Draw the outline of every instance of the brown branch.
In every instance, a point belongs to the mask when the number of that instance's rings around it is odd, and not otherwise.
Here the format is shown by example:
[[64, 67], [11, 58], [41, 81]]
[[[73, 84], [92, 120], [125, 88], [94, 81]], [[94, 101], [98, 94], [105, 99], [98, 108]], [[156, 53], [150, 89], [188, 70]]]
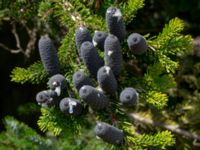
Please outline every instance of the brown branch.
[[25, 53], [21, 46], [18, 34], [16, 30], [16, 24], [14, 23], [12, 23], [12, 32], [15, 38], [16, 43], [16, 47], [19, 49], [14, 49], [10, 48], [4, 44], [2, 43], [0, 43], [0, 47], [10, 52], [11, 53], [16, 54], [21, 53], [25, 55]]
[[8, 47], [2, 43], [0, 43], [0, 47], [6, 50], [7, 51], [8, 51], [14, 54], [21, 53], [21, 49], [12, 49]]
[[26, 47], [25, 53], [28, 58], [30, 58], [31, 54], [32, 51], [35, 50], [35, 45], [37, 38], [37, 29], [35, 28], [31, 29], [27, 27], [29, 26], [25, 26], [27, 25], [23, 23], [22, 24], [25, 28], [29, 36], [29, 38], [30, 38], [28, 43]]
[[30, 58], [31, 54], [32, 51], [35, 50], [35, 45], [37, 38], [37, 29], [35, 28], [32, 29], [28, 28], [29, 27], [25, 24], [26, 23], [22, 21], [21, 23], [26, 30], [29, 37], [30, 38], [26, 46], [26, 49], [25, 50], [22, 48], [19, 36], [17, 32], [16, 25], [15, 23], [12, 23], [12, 34], [14, 35], [16, 43], [16, 47], [19, 49], [14, 49], [10, 48], [4, 44], [2, 43], [0, 43], [0, 47], [11, 53], [15, 54], [22, 53], [25, 57], [26, 59]]
[[137, 122], [139, 122], [149, 125], [153, 126], [157, 126], [168, 130], [176, 134], [186, 137], [196, 140], [200, 140], [200, 135], [196, 134], [194, 134], [185, 130], [181, 129], [180, 129], [178, 125], [170, 125], [166, 124], [156, 121], [154, 121], [149, 118], [145, 118], [142, 116], [138, 114], [134, 113], [130, 113], [128, 114], [130, 118]]
[[16, 24], [14, 23], [12, 23], [12, 32], [15, 38], [16, 42], [16, 44], [17, 48], [23, 51], [22, 47], [21, 46], [21, 45], [18, 34], [16, 30]]
[[8, 147], [11, 147], [15, 149], [17, 148], [14, 144], [9, 141], [0, 141], [0, 144], [4, 145]]

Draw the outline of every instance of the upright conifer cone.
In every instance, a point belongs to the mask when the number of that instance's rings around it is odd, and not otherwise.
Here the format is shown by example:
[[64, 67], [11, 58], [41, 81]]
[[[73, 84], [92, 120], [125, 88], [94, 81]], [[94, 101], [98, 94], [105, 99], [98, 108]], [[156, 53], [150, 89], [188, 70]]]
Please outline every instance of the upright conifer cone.
[[138, 102], [138, 95], [137, 91], [133, 88], [131, 87], [127, 87], [129, 88], [125, 88], [120, 94], [120, 102], [125, 106], [131, 107], [132, 106], [136, 105]]
[[109, 93], [111, 95], [115, 94], [115, 93], [117, 89], [117, 82], [113, 73], [110, 67], [108, 66], [104, 66], [102, 67], [98, 70], [97, 77], [98, 82], [100, 86], [103, 90], [104, 91], [107, 93]]
[[108, 35], [106, 32], [100, 31], [95, 31], [93, 38], [93, 42], [94, 46], [99, 48], [99, 49], [103, 51], [104, 49], [104, 44], [105, 40]]
[[83, 26], [82, 26], [78, 28], [77, 27], [75, 34], [75, 38], [76, 46], [80, 57], [81, 55], [81, 49], [80, 49], [83, 42], [88, 41], [92, 42], [92, 37], [91, 37], [89, 32], [87, 28]]
[[58, 97], [56, 92], [52, 90], [45, 90], [38, 92], [36, 96], [36, 99], [37, 103], [43, 107], [47, 107], [59, 104], [59, 97]]
[[85, 75], [83, 71], [80, 70], [78, 71], [75, 73], [74, 72], [73, 79], [73, 83], [75, 87], [77, 90], [78, 92], [80, 88], [85, 85], [89, 85], [92, 86], [92, 83], [88, 76]]
[[95, 128], [96, 137], [97, 136], [101, 138], [105, 141], [112, 144], [120, 144], [122, 143], [124, 139], [124, 135], [123, 131], [113, 126], [111, 126], [111, 125], [104, 122], [98, 122]]
[[109, 7], [106, 12], [106, 21], [109, 32], [114, 35], [118, 37], [119, 41], [123, 41], [125, 39], [126, 33], [125, 25], [123, 19], [121, 12], [118, 8], [114, 7]]
[[58, 61], [57, 53], [52, 41], [49, 37], [45, 36], [42, 36], [39, 41], [38, 45], [39, 49], [39, 53], [43, 64], [45, 69], [50, 76], [51, 74], [51, 76], [56, 74], [60, 72], [59, 59]]
[[72, 115], [76, 116], [81, 114], [83, 108], [80, 102], [80, 101], [77, 100], [73, 98], [63, 98], [60, 102], [59, 106], [61, 111], [66, 114]]
[[81, 45], [81, 56], [84, 64], [87, 68], [89, 71], [90, 75], [91, 75], [96, 78], [98, 69], [102, 66], [104, 65], [104, 61], [103, 60], [99, 55], [96, 49], [92, 43], [92, 42], [87, 41], [85, 42]]
[[121, 50], [120, 43], [117, 37], [113, 35], [108, 35], [105, 41], [104, 46], [104, 53], [105, 61], [105, 65], [110, 67], [112, 70], [115, 76], [118, 76], [122, 68], [122, 54]]
[[146, 52], [148, 48], [148, 46], [146, 42], [146, 41], [143, 36], [137, 33], [133, 33], [130, 35], [129, 36], [127, 40], [128, 46], [130, 50], [132, 50], [133, 53], [139, 55], [140, 55]]
[[109, 104], [109, 100], [104, 94], [93, 87], [88, 85], [85, 85], [84, 87], [83, 85], [79, 91], [79, 95], [81, 98], [82, 99], [88, 104], [95, 110], [98, 110], [106, 108]]
[[53, 76], [49, 79], [49, 80], [47, 84], [48, 84], [49, 88], [55, 91], [59, 97], [67, 88], [67, 82], [66, 78], [62, 75], [61, 74], [57, 74]]

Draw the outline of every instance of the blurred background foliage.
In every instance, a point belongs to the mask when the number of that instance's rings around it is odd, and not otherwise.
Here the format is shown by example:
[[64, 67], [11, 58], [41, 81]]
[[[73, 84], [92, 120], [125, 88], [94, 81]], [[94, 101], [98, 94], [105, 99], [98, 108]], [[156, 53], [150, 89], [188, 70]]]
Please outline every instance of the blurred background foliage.
[[[38, 91], [44, 89], [44, 85], [34, 85], [27, 83], [23, 84], [23, 85], [11, 82], [10, 74], [14, 67], [26, 67], [39, 59], [39, 56], [37, 46], [37, 42], [41, 34], [45, 32], [49, 33], [53, 38], [57, 47], [60, 47], [60, 41], [64, 35], [68, 32], [68, 29], [61, 24], [56, 20], [54, 12], [51, 12], [51, 5], [55, 5], [53, 0], [48, 6], [43, 3], [39, 3], [43, 0], [19, 0], [15, 1], [9, 0], [0, 0], [0, 43], [4, 43], [0, 47], [0, 66], [1, 70], [0, 79], [0, 116], [1, 120], [0, 125], [0, 131], [5, 130], [5, 124], [12, 126], [6, 130], [14, 133], [13, 130], [11, 121], [14, 119], [7, 117], [3, 123], [3, 118], [8, 115], [12, 116], [34, 128], [37, 131], [42, 134], [38, 128], [37, 123], [40, 113], [40, 109], [35, 102], [35, 96]], [[185, 23], [185, 28], [183, 32], [186, 34], [191, 34], [195, 39], [195, 51], [181, 59], [181, 69], [176, 74], [177, 88], [172, 89], [169, 91], [170, 95], [170, 100], [168, 103], [168, 109], [173, 112], [170, 117], [179, 123], [183, 129], [195, 131], [195, 130], [200, 124], [199, 110], [200, 104], [200, 96], [199, 92], [200, 88], [200, 54], [200, 48], [200, 42], [197, 37], [200, 35], [200, 1], [196, 0], [181, 0], [177, 1], [171, 0], [146, 0], [143, 8], [138, 11], [136, 16], [132, 21], [128, 23], [127, 28], [128, 32], [138, 32], [142, 34], [150, 33], [150, 35], [154, 35], [162, 31], [164, 24], [168, 23], [170, 19], [177, 17], [181, 18]], [[115, 0], [92, 0], [88, 2], [87, 0], [82, 0], [83, 3], [90, 9], [103, 16], [106, 9]], [[52, 148], [52, 143], [41, 137], [38, 138], [41, 138], [40, 148]], [[73, 145], [75, 140], [80, 147], [86, 143], [80, 143], [80, 141], [84, 142], [84, 139], [69, 140], [59, 142], [63, 143], [70, 142], [72, 143], [67, 145]], [[183, 148], [192, 148], [187, 145], [189, 141], [183, 143], [180, 138], [177, 138], [177, 146], [180, 142]], [[89, 142], [87, 146], [95, 146], [95, 140]], [[46, 17], [49, 19], [48, 24], [44, 24], [42, 20]], [[199, 143], [195, 141], [193, 149], [198, 149]], [[36, 35], [35, 36], [33, 45], [30, 40], [30, 36]], [[29, 128], [15, 121], [15, 124], [24, 128]], [[15, 32], [16, 33], [21, 42], [19, 47]], [[47, 11], [44, 15], [39, 12], [44, 12], [43, 8]], [[20, 50], [17, 53], [9, 50]], [[72, 146], [68, 149], [75, 149], [77, 148]], [[33, 135], [36, 131], [30, 131]], [[21, 141], [17, 144], [23, 143], [25, 141]], [[26, 145], [28, 149], [31, 145]], [[41, 16], [37, 16], [38, 12]], [[177, 114], [175, 117], [173, 113]], [[37, 144], [38, 140], [34, 142]]]

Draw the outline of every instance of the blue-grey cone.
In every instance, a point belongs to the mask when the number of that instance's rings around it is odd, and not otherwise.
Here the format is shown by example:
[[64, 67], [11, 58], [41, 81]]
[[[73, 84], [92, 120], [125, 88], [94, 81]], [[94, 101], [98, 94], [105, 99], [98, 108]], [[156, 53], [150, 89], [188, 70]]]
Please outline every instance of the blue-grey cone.
[[63, 98], [60, 102], [59, 107], [60, 109], [63, 113], [75, 116], [80, 115], [83, 109], [82, 105], [81, 105], [80, 101], [73, 98]]
[[81, 50], [80, 49], [83, 42], [88, 41], [92, 42], [92, 37], [91, 37], [89, 32], [87, 28], [83, 26], [82, 26], [78, 28], [77, 27], [75, 34], [75, 38], [76, 46], [80, 57], [81, 55]]
[[122, 68], [122, 54], [120, 44], [118, 38], [116, 36], [109, 34], [111, 35], [108, 35], [105, 41], [104, 48], [104, 53], [105, 65], [111, 67], [112, 70], [115, 76], [118, 76]]
[[105, 40], [108, 35], [106, 32], [100, 31], [95, 31], [93, 38], [93, 42], [94, 46], [99, 48], [99, 49], [103, 51], [104, 49], [104, 44]]
[[97, 76], [97, 80], [100, 86], [103, 90], [104, 91], [107, 93], [109, 93], [111, 95], [115, 94], [117, 89], [117, 82], [113, 73], [110, 67], [108, 66], [105, 66], [101, 67], [98, 71]]
[[103, 60], [99, 55], [96, 49], [92, 43], [92, 42], [87, 41], [85, 42], [81, 45], [81, 57], [85, 66], [86, 66], [91, 76], [92, 76], [96, 78], [98, 69], [102, 66], [104, 65], [104, 61]]
[[131, 87], [127, 87], [129, 88], [125, 88], [120, 94], [120, 102], [125, 106], [130, 107], [136, 105], [138, 102], [138, 95], [137, 91], [133, 88]]
[[59, 102], [59, 97], [58, 97], [56, 92], [52, 90], [44, 90], [39, 92], [38, 92], [36, 96], [36, 100], [38, 103], [40, 105], [44, 107], [48, 107], [53, 105], [57, 105]]
[[82, 99], [88, 104], [95, 110], [98, 110], [106, 108], [109, 104], [109, 100], [104, 94], [93, 87], [88, 85], [85, 85], [84, 87], [83, 85], [79, 91], [79, 95], [81, 99]]
[[120, 144], [122, 143], [124, 139], [124, 135], [123, 131], [115, 127], [110, 125], [110, 124], [103, 122], [98, 122], [95, 128], [95, 132], [96, 136], [100, 137], [100, 138], [109, 143], [114, 144]]
[[38, 45], [39, 49], [39, 53], [41, 58], [41, 60], [45, 69], [48, 74], [52, 76], [53, 75], [58, 74], [60, 71], [60, 67], [58, 58], [57, 53], [52, 41], [49, 37], [45, 36], [42, 36], [39, 41]]
[[85, 85], [89, 85], [92, 86], [92, 83], [89, 77], [84, 74], [84, 72], [79, 70], [79, 72], [78, 70], [75, 74], [74, 72], [73, 79], [73, 83], [75, 87], [77, 90], [78, 92], [80, 88]]
[[119, 41], [123, 41], [125, 39], [126, 33], [125, 22], [124, 24], [123, 18], [121, 12], [118, 8], [114, 7], [109, 7], [106, 12], [106, 21], [109, 32], [114, 35], [118, 37]]
[[53, 76], [49, 79], [49, 80], [47, 84], [48, 84], [48, 87], [56, 92], [59, 97], [67, 88], [67, 82], [66, 78], [62, 75], [61, 74], [57, 74]]
[[133, 33], [130, 35], [129, 36], [127, 40], [128, 46], [130, 50], [132, 50], [133, 53], [137, 55], [140, 55], [146, 52], [148, 48], [147, 42], [146, 42], [145, 38], [141, 35], [137, 33]]

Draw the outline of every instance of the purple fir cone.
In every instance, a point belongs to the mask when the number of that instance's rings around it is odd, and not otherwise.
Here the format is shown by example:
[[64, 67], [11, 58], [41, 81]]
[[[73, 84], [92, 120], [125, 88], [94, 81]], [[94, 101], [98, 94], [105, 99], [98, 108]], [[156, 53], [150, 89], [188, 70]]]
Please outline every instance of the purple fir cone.
[[118, 8], [114, 7], [109, 7], [106, 12], [106, 21], [109, 32], [110, 33], [118, 37], [118, 38], [120, 42], [124, 40], [126, 35], [126, 31], [125, 24], [123, 20], [123, 18], [121, 12]]
[[39, 53], [44, 67], [48, 74], [51, 75], [51, 76], [56, 74], [60, 72], [60, 67], [58, 58], [57, 53], [52, 41], [49, 37], [45, 36], [42, 36], [39, 41], [38, 45], [39, 49]]
[[86, 85], [82, 87], [81, 88], [79, 91], [79, 95], [81, 98], [82, 99], [88, 104], [95, 110], [95, 109], [98, 110], [106, 108], [109, 104], [109, 100], [104, 94], [93, 87], [88, 85]]
[[123, 141], [125, 136], [124, 135], [123, 131], [113, 126], [111, 126], [111, 125], [104, 122], [98, 122], [95, 128], [95, 130], [96, 136], [100, 137], [100, 138], [109, 143], [114, 144], [121, 144]]

